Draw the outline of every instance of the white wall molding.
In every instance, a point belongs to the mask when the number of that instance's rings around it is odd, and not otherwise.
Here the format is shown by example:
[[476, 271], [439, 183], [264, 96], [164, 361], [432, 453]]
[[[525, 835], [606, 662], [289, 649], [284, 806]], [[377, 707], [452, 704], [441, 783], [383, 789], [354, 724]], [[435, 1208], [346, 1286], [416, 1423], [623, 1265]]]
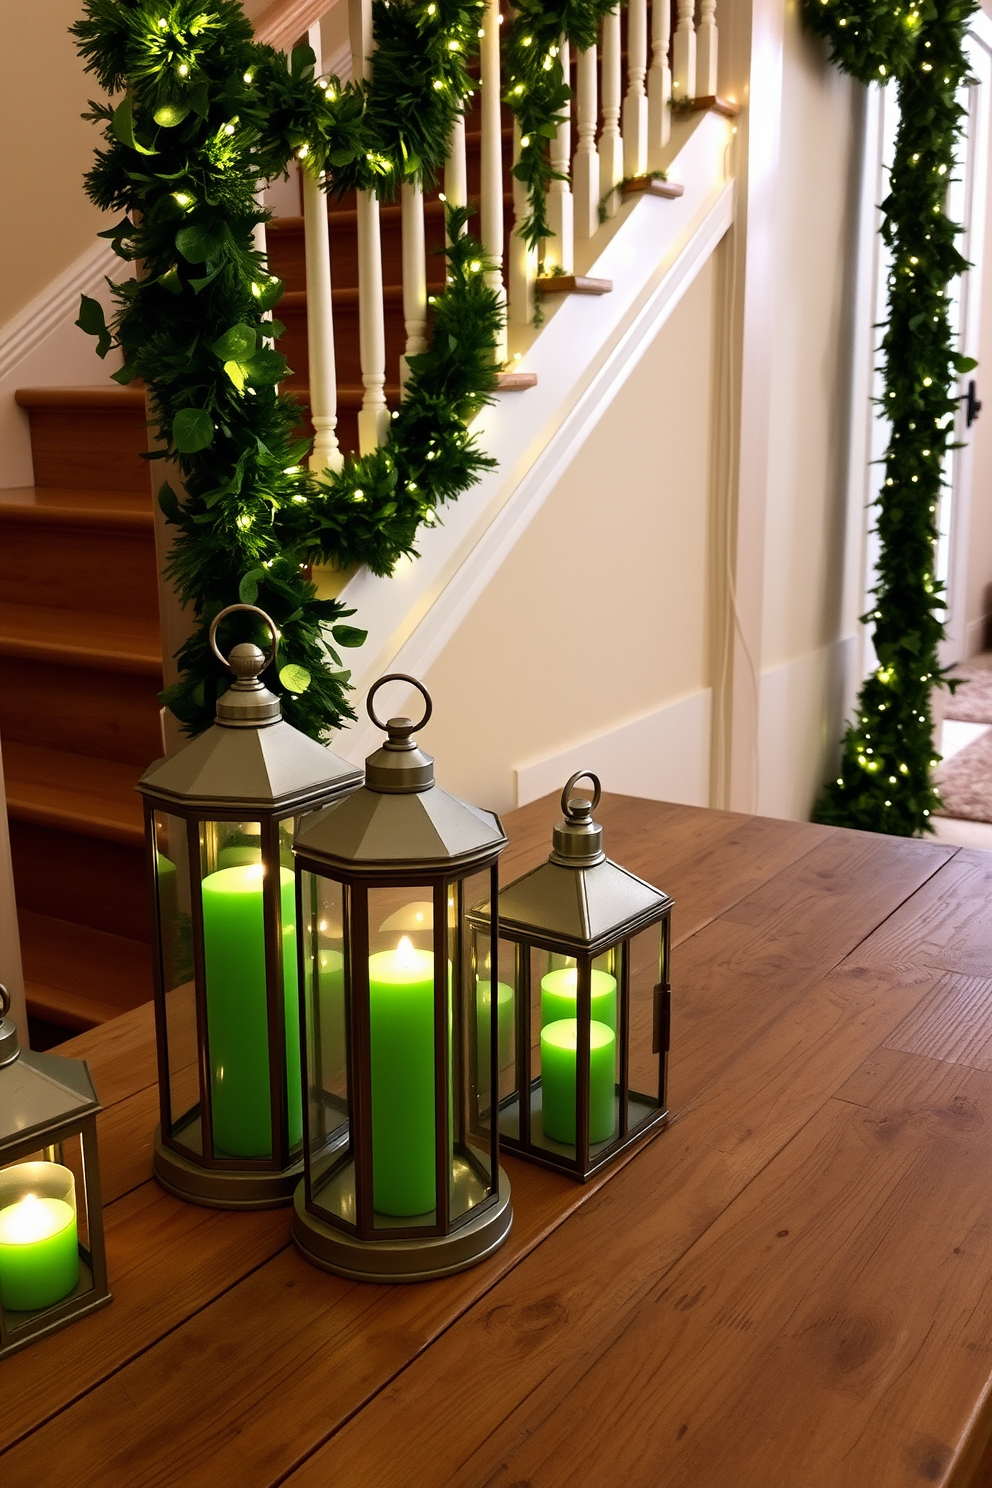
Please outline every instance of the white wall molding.
[[97, 297], [106, 277], [116, 264], [120, 274], [121, 263], [108, 242], [98, 240], [43, 291], [0, 329], [0, 382], [5, 379], [55, 330], [69, 320], [70, 324], [77, 318], [80, 293]]
[[[524, 394], [503, 394], [476, 422], [480, 443], [500, 464], [443, 515], [443, 525], [420, 535], [420, 559], [400, 564], [390, 579], [378, 579], [363, 570], [347, 585], [340, 597], [357, 607], [357, 622], [369, 630], [369, 640], [355, 659], [353, 679], [358, 699], [374, 678], [391, 669], [424, 676], [573, 461], [605, 406], [612, 400], [727, 231], [733, 219], [733, 186], [725, 172], [732, 125], [716, 114], [700, 115], [668, 174], [685, 185], [685, 195], [671, 202], [644, 196], [624, 210], [626, 216], [589, 272], [613, 280], [613, 293], [600, 297], [574, 296], [562, 304], [535, 339], [523, 366], [538, 373], [538, 386]], [[336, 745], [358, 760], [375, 744], [375, 730], [361, 719]]]
[[600, 778], [604, 790], [652, 799], [702, 806], [709, 804], [711, 709], [712, 693], [708, 687], [603, 733], [568, 746], [552, 755], [517, 766], [515, 773], [517, 807], [553, 792], [559, 792], [570, 775], [579, 769], [592, 769]]

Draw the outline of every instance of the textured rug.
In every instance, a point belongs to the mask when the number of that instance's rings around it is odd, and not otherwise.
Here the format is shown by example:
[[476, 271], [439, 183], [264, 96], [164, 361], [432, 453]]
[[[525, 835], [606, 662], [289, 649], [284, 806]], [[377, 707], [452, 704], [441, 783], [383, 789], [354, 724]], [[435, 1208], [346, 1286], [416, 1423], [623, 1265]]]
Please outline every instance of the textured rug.
[[953, 669], [952, 676], [962, 679], [963, 683], [952, 696], [947, 695], [943, 708], [944, 717], [959, 721], [992, 723], [992, 669], [975, 667], [959, 666]]

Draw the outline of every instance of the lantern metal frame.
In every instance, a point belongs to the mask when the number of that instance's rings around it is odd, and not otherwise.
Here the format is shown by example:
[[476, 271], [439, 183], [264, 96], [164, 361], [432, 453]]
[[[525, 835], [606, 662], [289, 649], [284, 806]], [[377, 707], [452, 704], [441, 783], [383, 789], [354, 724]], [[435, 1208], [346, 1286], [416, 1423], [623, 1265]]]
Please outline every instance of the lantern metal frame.
[[[578, 771], [567, 782], [560, 797], [563, 818], [554, 831], [554, 849], [546, 862], [505, 887], [498, 900], [498, 918], [490, 912], [495, 899], [470, 911], [469, 923], [487, 932], [491, 923], [498, 926], [498, 939], [514, 946], [514, 1091], [498, 1102], [501, 1148], [585, 1182], [631, 1146], [663, 1128], [668, 1118], [668, 1066], [671, 1024], [671, 897], [609, 860], [602, 850], [602, 829], [591, 818], [601, 798], [600, 780], [592, 771]], [[532, 1077], [532, 949], [573, 959], [576, 966], [576, 1143], [548, 1145], [534, 1140], [532, 1118], [543, 1093], [541, 1076]], [[590, 1139], [590, 1057], [593, 961], [610, 951], [619, 952], [619, 978], [616, 992], [619, 1077], [615, 1089], [619, 1107], [618, 1134], [610, 1141], [593, 1144]], [[659, 926], [659, 977], [654, 987], [651, 1023], [652, 1055], [659, 1057], [656, 1092], [630, 1090], [631, 1016], [630, 999], [630, 945], [633, 937], [654, 926]], [[606, 907], [611, 920], [592, 934], [560, 929], [563, 918], [589, 920], [596, 902]], [[569, 796], [579, 779], [592, 780], [595, 789], [591, 802]], [[643, 1114], [631, 1123], [631, 1100], [639, 1105]], [[574, 1145], [575, 1157], [568, 1156], [567, 1146]]]
[[[353, 1279], [406, 1282], [453, 1274], [484, 1259], [503, 1243], [513, 1220], [508, 1179], [499, 1165], [499, 1132], [496, 1122], [483, 1129], [471, 1104], [477, 1088], [476, 1049], [468, 1021], [471, 936], [466, 923], [465, 883], [486, 872], [493, 897], [498, 894], [498, 858], [507, 840], [497, 816], [466, 805], [434, 786], [432, 758], [417, 748], [410, 735], [431, 717], [431, 699], [421, 683], [405, 674], [389, 674], [372, 686], [366, 706], [374, 723], [388, 733], [387, 743], [367, 760], [365, 787], [305, 821], [295, 841], [304, 1071], [307, 1091], [304, 1103], [304, 1176], [295, 1196], [293, 1241], [312, 1264]], [[378, 889], [430, 889], [432, 906], [434, 1150], [435, 1204], [432, 1223], [390, 1223], [373, 1205], [370, 946], [369, 896]], [[348, 1092], [336, 1133], [322, 1143], [312, 1129], [311, 1101], [326, 1102], [326, 1093], [313, 1087], [310, 1074], [316, 1041], [310, 1004], [313, 986], [318, 986], [317, 947], [308, 931], [319, 912], [315, 897], [321, 879], [341, 888], [343, 914], [345, 1042], [347, 1053]], [[414, 685], [425, 699], [425, 714], [417, 725], [401, 717], [381, 723], [372, 706], [380, 686], [398, 680]], [[380, 844], [388, 838], [388, 857], [352, 854], [373, 812], [391, 813], [390, 798], [416, 796], [420, 807], [376, 836]], [[453, 1217], [449, 1185], [458, 1158], [486, 1193]], [[446, 826], [464, 837], [466, 825], [476, 840], [464, 852], [437, 853]], [[442, 824], [433, 859], [423, 854], [425, 812], [431, 806]], [[493, 1004], [490, 1023], [490, 1082], [497, 1078], [496, 1008]], [[447, 977], [451, 905], [457, 929], [456, 972]], [[468, 1134], [488, 1150], [489, 1173], [472, 1156]], [[316, 1157], [332, 1159], [315, 1182]], [[336, 1194], [336, 1212], [318, 1196]], [[314, 903], [303, 902], [309, 885]]]
[[0, 985], [0, 1169], [12, 1168], [42, 1152], [47, 1162], [62, 1162], [64, 1144], [78, 1138], [88, 1243], [78, 1242], [81, 1277], [71, 1293], [52, 1305], [16, 1316], [0, 1307], [0, 1359], [108, 1304], [113, 1299], [108, 1284], [96, 1123], [101, 1106], [85, 1061], [20, 1050], [16, 1027], [8, 1016], [11, 1003], [6, 989]]
[[[144, 799], [145, 834], [152, 908], [155, 1018], [161, 1120], [155, 1134], [153, 1168], [157, 1181], [179, 1198], [208, 1207], [250, 1209], [289, 1205], [303, 1169], [300, 1144], [290, 1144], [287, 1067], [288, 1039], [296, 1040], [298, 1030], [286, 1027], [281, 886], [280, 828], [361, 784], [361, 772], [283, 721], [278, 700], [259, 680], [260, 673], [275, 660], [280, 633], [270, 617], [252, 605], [232, 605], [215, 616], [208, 639], [216, 655], [235, 673], [235, 683], [219, 701], [214, 727], [181, 749], [152, 765], [137, 786]], [[258, 822], [261, 865], [271, 1156], [254, 1158], [218, 1155], [215, 1150], [202, 883], [203, 829], [210, 824]], [[173, 1112], [167, 995], [166, 948], [162, 934], [156, 816], [178, 819], [184, 828], [192, 939], [192, 972], [197, 1052], [197, 1102], [185, 1112]], [[241, 643], [225, 659], [216, 644], [217, 627], [228, 615], [238, 611], [252, 612], [267, 623], [273, 639], [267, 656], [253, 645]], [[181, 1138], [199, 1127], [199, 1139], [191, 1144]]]

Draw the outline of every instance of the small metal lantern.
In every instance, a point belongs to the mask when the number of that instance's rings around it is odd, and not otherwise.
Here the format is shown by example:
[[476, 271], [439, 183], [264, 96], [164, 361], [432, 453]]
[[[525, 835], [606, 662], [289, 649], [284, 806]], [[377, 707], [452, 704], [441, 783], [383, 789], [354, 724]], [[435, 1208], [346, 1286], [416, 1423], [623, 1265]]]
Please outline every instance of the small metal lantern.
[[101, 1110], [85, 1061], [20, 1051], [16, 1026], [9, 1016], [10, 997], [0, 985], [0, 1359], [110, 1301], [105, 1258], [95, 1115]]
[[[670, 1017], [670, 897], [610, 861], [604, 854], [602, 828], [591, 818], [602, 794], [597, 776], [585, 770], [570, 777], [561, 795], [563, 818], [555, 827], [549, 861], [504, 888], [498, 899], [498, 953], [478, 992], [498, 1004], [498, 1097], [500, 1140], [506, 1150], [585, 1180], [665, 1119]], [[490, 900], [471, 911], [468, 919], [481, 943], [476, 957], [490, 953]], [[579, 779], [589, 779], [595, 788], [592, 801], [570, 796]]]
[[[154, 1172], [165, 1188], [188, 1201], [221, 1208], [263, 1208], [289, 1203], [301, 1175], [302, 1106], [292, 837], [298, 817], [358, 785], [362, 772], [283, 721], [278, 698], [261, 683], [260, 674], [275, 658], [279, 632], [269, 617], [251, 605], [233, 605], [217, 615], [208, 633], [213, 651], [234, 673], [234, 685], [218, 700], [214, 725], [188, 745], [152, 765], [137, 786], [143, 796], [152, 890], [161, 1125], [155, 1135]], [[217, 626], [227, 615], [244, 610], [266, 622], [273, 640], [267, 656], [254, 644], [238, 643], [225, 660], [216, 643]]]
[[[305, 1177], [296, 1194], [292, 1232], [299, 1248], [313, 1264], [356, 1279], [408, 1281], [454, 1273], [486, 1257], [504, 1241], [512, 1219], [508, 1179], [499, 1167], [497, 1125], [479, 1117], [490, 1108], [495, 1068], [496, 1007], [477, 1008], [475, 956], [484, 954], [482, 937], [467, 933], [465, 906], [498, 891], [497, 859], [507, 840], [497, 817], [453, 798], [434, 784], [433, 760], [410, 737], [431, 717], [432, 702], [422, 684], [400, 673], [379, 679], [368, 695], [368, 714], [389, 737], [366, 761], [365, 787], [302, 822], [296, 837], [307, 1087], [304, 1146]], [[399, 716], [381, 724], [372, 705], [380, 687], [396, 679], [417, 686], [427, 706], [419, 724]]]

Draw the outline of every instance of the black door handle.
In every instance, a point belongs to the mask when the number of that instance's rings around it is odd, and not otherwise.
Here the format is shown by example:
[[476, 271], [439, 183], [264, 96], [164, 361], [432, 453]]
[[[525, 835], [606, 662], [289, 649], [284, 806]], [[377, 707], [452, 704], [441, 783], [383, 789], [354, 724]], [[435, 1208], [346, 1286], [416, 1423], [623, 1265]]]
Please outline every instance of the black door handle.
[[976, 396], [977, 390], [977, 383], [972, 378], [968, 384], [966, 406], [966, 425], [970, 428], [977, 419], [982, 409], [982, 404]]

